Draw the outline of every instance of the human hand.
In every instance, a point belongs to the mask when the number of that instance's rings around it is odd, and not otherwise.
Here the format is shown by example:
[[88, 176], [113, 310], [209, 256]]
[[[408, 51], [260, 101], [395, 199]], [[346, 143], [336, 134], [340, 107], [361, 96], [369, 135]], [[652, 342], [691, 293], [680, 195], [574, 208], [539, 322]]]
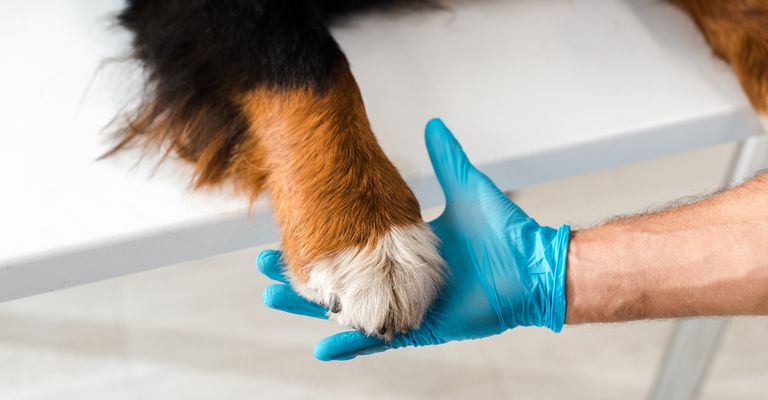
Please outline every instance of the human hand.
[[[441, 241], [441, 253], [448, 266], [448, 277], [444, 288], [418, 329], [396, 336], [388, 342], [353, 331], [336, 334], [322, 340], [315, 346], [315, 356], [321, 360], [348, 360], [360, 355], [371, 354], [399, 347], [433, 345], [458, 340], [475, 339], [494, 335], [519, 326], [542, 326], [559, 333], [565, 320], [565, 271], [570, 229], [566, 224], [558, 229], [541, 226], [508, 198], [490, 179], [471, 164], [458, 142], [440, 120], [431, 120], [426, 127], [426, 142], [431, 161], [446, 198], [445, 211], [429, 224]], [[259, 254], [257, 267], [269, 277], [283, 283], [268, 286], [262, 297], [267, 306], [292, 313], [326, 319], [328, 310], [301, 297], [292, 290], [282, 271], [279, 251], [269, 250]]]

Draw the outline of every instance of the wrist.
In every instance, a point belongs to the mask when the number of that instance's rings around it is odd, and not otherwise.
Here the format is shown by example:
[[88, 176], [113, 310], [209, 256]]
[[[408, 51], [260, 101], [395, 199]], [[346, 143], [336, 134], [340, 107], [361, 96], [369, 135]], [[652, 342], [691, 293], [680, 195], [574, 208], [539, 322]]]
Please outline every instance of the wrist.
[[549, 329], [556, 333], [561, 331], [566, 319], [567, 307], [566, 290], [567, 263], [569, 243], [571, 236], [570, 225], [563, 225], [558, 229], [552, 244], [553, 258], [551, 268], [551, 281], [549, 287], [552, 288], [549, 299], [548, 316], [545, 317], [546, 325]]
[[565, 324], [575, 324], [591, 322], [594, 312], [591, 308], [594, 303], [587, 297], [585, 281], [589, 279], [587, 273], [589, 269], [587, 266], [587, 258], [584, 254], [587, 246], [584, 240], [584, 231], [571, 231], [569, 245], [567, 252], [567, 261], [565, 290], [567, 306]]
[[633, 272], [642, 273], [628, 265], [630, 259], [626, 252], [631, 250], [632, 240], [622, 227], [610, 225], [587, 230], [572, 232], [567, 253], [567, 264], [565, 282], [565, 291], [567, 305], [565, 323], [570, 324], [605, 322], [614, 322], [643, 319], [645, 314], [645, 293], [632, 276]]

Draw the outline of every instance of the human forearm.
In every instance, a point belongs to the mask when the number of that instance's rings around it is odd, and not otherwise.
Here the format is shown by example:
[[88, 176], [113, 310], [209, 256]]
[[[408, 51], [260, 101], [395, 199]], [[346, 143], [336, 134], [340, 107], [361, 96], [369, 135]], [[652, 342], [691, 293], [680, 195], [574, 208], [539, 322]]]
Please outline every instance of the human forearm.
[[768, 314], [768, 177], [764, 175], [735, 188], [696, 203], [669, 209], [661, 212], [618, 220], [599, 227], [573, 233], [569, 249], [566, 290], [567, 306], [566, 323], [609, 322], [658, 318], [712, 315]]

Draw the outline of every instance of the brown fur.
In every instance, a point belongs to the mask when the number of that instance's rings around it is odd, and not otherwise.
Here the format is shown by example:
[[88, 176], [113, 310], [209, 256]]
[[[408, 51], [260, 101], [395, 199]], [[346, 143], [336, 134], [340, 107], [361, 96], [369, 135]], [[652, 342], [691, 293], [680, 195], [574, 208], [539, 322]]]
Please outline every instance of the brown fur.
[[[336, 82], [324, 93], [318, 93], [309, 87], [295, 90], [260, 88], [251, 91], [241, 102], [250, 124], [250, 131], [257, 133], [235, 165], [243, 164], [242, 171], [255, 171], [253, 178], [239, 177], [246, 186], [251, 179], [260, 183], [262, 177], [262, 167], [269, 171], [268, 185], [271, 189], [274, 208], [282, 228], [284, 254], [295, 275], [302, 280], [307, 280], [306, 265], [311, 261], [354, 246], [372, 245], [393, 226], [422, 223], [418, 201], [379, 146], [371, 130], [358, 88], [348, 68], [345, 64], [339, 68]], [[254, 160], [263, 160], [263, 166], [252, 167]]]
[[348, 248], [375, 245], [379, 237], [393, 227], [423, 223], [416, 198], [378, 145], [368, 122], [361, 95], [347, 63], [343, 61], [337, 66], [334, 80], [323, 92], [310, 84], [297, 88], [259, 87], [249, 91], [233, 104], [225, 103], [213, 110], [196, 107], [195, 101], [179, 101], [176, 107], [163, 107], [160, 100], [146, 101], [120, 130], [120, 141], [105, 157], [137, 143], [147, 149], [164, 148], [166, 155], [172, 153], [193, 164], [195, 171], [194, 187], [216, 185], [228, 179], [252, 201], [267, 187], [271, 189], [274, 209], [282, 228], [282, 242], [287, 263], [296, 277], [305, 281], [309, 272], [305, 268], [309, 262]]
[[676, 4], [689, 13], [700, 28], [709, 43], [717, 55], [730, 62], [754, 108], [760, 113], [768, 113], [768, 0], [671, 0]]
[[[120, 141], [101, 158], [108, 157], [124, 149], [137, 144], [146, 149], [164, 149], [165, 156], [171, 153], [195, 165], [194, 184], [196, 188], [218, 184], [230, 177], [239, 175], [232, 164], [248, 135], [246, 121], [234, 106], [224, 104], [220, 108], [210, 109], [196, 107], [189, 102], [179, 101], [180, 105], [170, 108], [166, 102], [152, 97], [152, 89], [148, 88], [150, 100], [146, 101], [130, 116], [117, 133]], [[253, 180], [253, 173], [251, 179], [249, 190], [259, 192], [265, 180], [265, 175], [259, 180]]]

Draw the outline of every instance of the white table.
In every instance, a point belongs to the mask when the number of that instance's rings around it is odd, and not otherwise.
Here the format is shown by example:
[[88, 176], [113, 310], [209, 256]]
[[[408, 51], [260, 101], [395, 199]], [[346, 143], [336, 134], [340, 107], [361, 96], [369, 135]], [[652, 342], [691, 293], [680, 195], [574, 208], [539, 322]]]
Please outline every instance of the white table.
[[[358, 78], [374, 128], [384, 149], [405, 176], [426, 208], [443, 202], [422, 143], [422, 126], [432, 116], [443, 116], [474, 161], [506, 190], [757, 135], [762, 129], [728, 66], [714, 59], [700, 34], [684, 14], [656, 0], [597, 1], [559, 0], [485, 1], [448, 3], [450, 10], [391, 16], [374, 15], [357, 18], [334, 30]], [[116, 63], [97, 68], [105, 58], [127, 54], [128, 35], [110, 27], [109, 14], [119, 10], [119, 0], [4, 0], [0, 5], [0, 102], [4, 131], [0, 138], [0, 179], [4, 188], [0, 212], [0, 302], [275, 241], [278, 235], [266, 198], [259, 199], [248, 216], [244, 202], [225, 191], [197, 194], [188, 190], [186, 170], [172, 163], [154, 171], [152, 159], [135, 165], [136, 153], [104, 161], [94, 161], [109, 145], [101, 129], [137, 92], [140, 77], [134, 65]]]

